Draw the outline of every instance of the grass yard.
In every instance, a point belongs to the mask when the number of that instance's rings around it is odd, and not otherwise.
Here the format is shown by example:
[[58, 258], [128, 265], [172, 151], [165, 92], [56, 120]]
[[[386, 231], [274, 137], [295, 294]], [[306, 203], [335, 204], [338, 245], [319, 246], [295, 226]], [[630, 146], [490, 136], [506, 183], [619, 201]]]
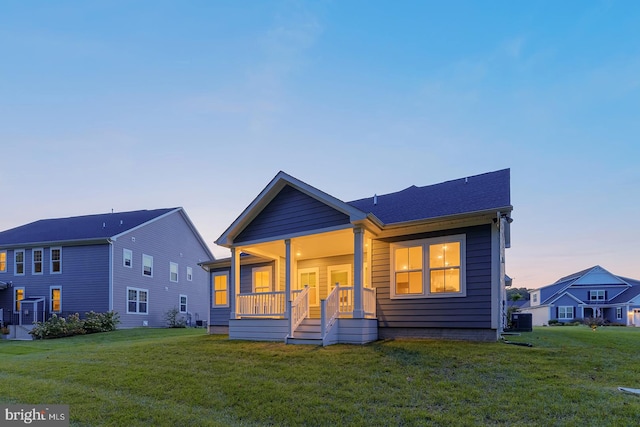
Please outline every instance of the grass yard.
[[202, 329], [136, 329], [54, 340], [26, 342], [0, 341], [0, 403], [70, 404], [71, 426], [209, 426], [226, 425], [523, 425], [628, 426], [640, 424], [640, 396], [618, 392], [617, 386], [640, 388], [640, 328], [603, 327], [594, 332], [582, 326], [540, 328], [509, 340], [533, 343], [533, 348], [498, 343], [475, 343], [429, 340], [382, 341], [363, 346], [336, 345], [324, 348], [266, 343], [228, 341], [226, 337], [205, 335]]

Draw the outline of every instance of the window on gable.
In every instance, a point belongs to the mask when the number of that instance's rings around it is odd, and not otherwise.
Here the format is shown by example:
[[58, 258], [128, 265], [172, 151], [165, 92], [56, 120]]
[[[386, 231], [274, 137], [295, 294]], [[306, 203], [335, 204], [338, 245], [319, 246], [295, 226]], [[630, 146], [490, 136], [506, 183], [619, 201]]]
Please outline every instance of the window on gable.
[[180, 306], [180, 313], [187, 313], [187, 296], [185, 295], [180, 295], [180, 300], [179, 298]]
[[143, 274], [144, 276], [153, 277], [153, 257], [145, 254], [144, 253], [142, 258], [143, 262]]
[[170, 262], [170, 281], [173, 282], [178, 282], [178, 269], [179, 267], [177, 263]]
[[416, 298], [466, 296], [465, 263], [465, 235], [456, 235], [443, 237], [395, 243], [391, 245], [392, 269], [391, 274], [391, 298]]
[[7, 252], [5, 249], [4, 251], [0, 251], [0, 272], [4, 273], [5, 272], [7, 271], [7, 261], [6, 263], [7, 256]]
[[25, 251], [23, 250], [16, 250], [14, 253], [14, 275], [24, 275], [24, 267]]
[[132, 250], [127, 249], [123, 249], [123, 266], [125, 267], [132, 268], [132, 261], [133, 255]]
[[224, 307], [228, 306], [228, 273], [223, 272], [221, 273], [214, 273], [212, 277], [212, 299], [212, 303], [213, 307]]
[[50, 312], [53, 313], [57, 313], [61, 312], [61, 287], [57, 286], [55, 287], [51, 287], [50, 290]]
[[187, 281], [192, 281], [193, 277], [193, 271], [192, 267], [186, 267], [186, 273]]
[[62, 250], [59, 246], [58, 248], [50, 248], [50, 274], [57, 274], [62, 272], [62, 257], [61, 259]]
[[604, 301], [606, 298], [606, 291], [604, 290], [591, 290], [589, 296], [589, 300], [592, 301]]
[[148, 314], [148, 290], [144, 289], [132, 288], [127, 287], [127, 313], [134, 314]]
[[40, 249], [32, 249], [32, 274], [36, 275], [40, 275], [43, 274], [42, 268], [43, 260], [43, 249], [39, 248]]
[[569, 320], [574, 318], [574, 307], [572, 306], [559, 306], [558, 309], [558, 319], [565, 320]]

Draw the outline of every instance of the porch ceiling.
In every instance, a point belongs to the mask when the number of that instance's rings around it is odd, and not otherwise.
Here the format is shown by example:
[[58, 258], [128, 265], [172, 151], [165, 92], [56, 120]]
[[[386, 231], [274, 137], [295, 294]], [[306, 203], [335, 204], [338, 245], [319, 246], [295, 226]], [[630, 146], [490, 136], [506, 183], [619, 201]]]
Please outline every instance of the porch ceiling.
[[[299, 237], [291, 239], [292, 245], [292, 254], [298, 260], [318, 258], [349, 254], [353, 254], [354, 250], [354, 232], [350, 229]], [[285, 258], [285, 245], [284, 240], [277, 240], [277, 241], [262, 243], [244, 247], [240, 247], [241, 251], [260, 256], [272, 258], [280, 257]]]

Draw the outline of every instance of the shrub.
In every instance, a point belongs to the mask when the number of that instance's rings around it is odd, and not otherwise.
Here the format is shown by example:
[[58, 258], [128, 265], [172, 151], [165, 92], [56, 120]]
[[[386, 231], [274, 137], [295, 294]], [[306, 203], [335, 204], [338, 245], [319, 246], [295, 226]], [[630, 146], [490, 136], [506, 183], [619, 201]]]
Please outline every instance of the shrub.
[[599, 317], [588, 317], [584, 319], [584, 324], [590, 327], [591, 327], [592, 330], [596, 330], [598, 326], [604, 326], [606, 322], [603, 318]]
[[112, 311], [104, 313], [96, 313], [92, 311], [87, 313], [84, 322], [84, 328], [87, 334], [102, 332], [114, 331], [119, 323], [119, 317], [118, 313]]
[[167, 323], [168, 327], [173, 328], [186, 328], [186, 319], [180, 315], [179, 310], [175, 307], [166, 312], [164, 317]]
[[81, 320], [78, 313], [67, 316], [67, 318], [60, 317], [54, 314], [46, 322], [35, 322], [34, 327], [29, 333], [36, 339], [48, 339], [99, 332], [104, 332], [114, 330], [119, 322], [119, 318], [118, 314], [114, 312], [110, 312], [102, 314], [90, 312], [86, 314], [87, 320]]
[[548, 321], [548, 325], [551, 326], [558, 325], [560, 322], [556, 319], [551, 319]]

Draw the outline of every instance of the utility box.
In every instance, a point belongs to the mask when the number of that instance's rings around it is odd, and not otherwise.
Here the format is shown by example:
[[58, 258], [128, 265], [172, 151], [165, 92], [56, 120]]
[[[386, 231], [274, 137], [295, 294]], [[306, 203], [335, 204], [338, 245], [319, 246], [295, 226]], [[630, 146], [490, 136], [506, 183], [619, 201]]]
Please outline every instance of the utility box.
[[532, 332], [533, 328], [532, 327], [532, 313], [511, 313], [511, 326], [510, 330], [518, 332]]

